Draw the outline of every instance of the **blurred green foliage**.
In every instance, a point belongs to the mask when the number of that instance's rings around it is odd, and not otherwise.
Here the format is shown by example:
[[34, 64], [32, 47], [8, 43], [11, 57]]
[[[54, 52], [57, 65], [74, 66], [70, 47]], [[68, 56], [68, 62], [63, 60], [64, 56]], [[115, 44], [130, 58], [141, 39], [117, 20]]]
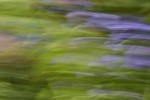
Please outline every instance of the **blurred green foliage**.
[[[110, 68], [109, 66], [99, 67], [91, 67], [87, 66], [88, 60], [83, 61], [85, 62], [77, 63], [74, 62], [70, 63], [64, 63], [62, 62], [54, 64], [51, 63], [51, 60], [58, 55], [64, 55], [68, 53], [81, 56], [85, 56], [85, 58], [98, 58], [102, 55], [109, 54], [122, 54], [119, 52], [113, 52], [104, 48], [100, 49], [94, 47], [77, 49], [71, 49], [68, 44], [69, 40], [74, 37], [85, 36], [106, 36], [102, 34], [104, 33], [76, 30], [78, 31], [72, 31], [72, 29], [68, 27], [63, 26], [66, 21], [63, 14], [57, 14], [44, 9], [37, 8], [41, 3], [37, 0], [0, 0], [0, 30], [9, 32], [9, 35], [18, 36], [30, 36], [34, 35], [39, 36], [47, 40], [43, 42], [38, 42], [34, 44], [29, 47], [24, 47], [33, 42], [21, 41], [23, 47], [19, 49], [19, 51], [8, 50], [6, 53], [0, 54], [0, 100], [66, 100], [129, 100], [150, 100], [150, 74], [149, 70], [145, 69], [132, 69], [122, 68], [119, 66], [116, 68]], [[94, 11], [125, 14], [131, 14], [146, 17], [147, 20], [150, 21], [150, 1], [148, 0], [93, 0], [96, 5], [90, 10]], [[100, 92], [92, 92], [92, 90], [105, 90]], [[144, 96], [144, 99], [141, 99], [140, 95]]]

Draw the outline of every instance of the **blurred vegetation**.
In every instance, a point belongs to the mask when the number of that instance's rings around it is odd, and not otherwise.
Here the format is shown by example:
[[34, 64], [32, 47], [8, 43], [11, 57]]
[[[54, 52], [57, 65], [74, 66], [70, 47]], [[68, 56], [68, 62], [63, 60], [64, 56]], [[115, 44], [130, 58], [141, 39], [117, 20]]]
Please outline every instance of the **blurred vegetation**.
[[[43, 39], [39, 42], [29, 41], [23, 40], [17, 41], [20, 42], [18, 47], [14, 46], [13, 49], [9, 49], [0, 53], [0, 100], [67, 100], [132, 100], [150, 100], [150, 73], [148, 69], [133, 69], [123, 68], [120, 66], [112, 68], [108, 66], [98, 67], [93, 67], [87, 66], [88, 60], [94, 58], [98, 58], [103, 55], [112, 54], [116, 54], [120, 56], [121, 52], [115, 52], [108, 50], [104, 48], [99, 49], [94, 46], [85, 48], [78, 48], [74, 49], [70, 48], [68, 42], [71, 38], [75, 37], [84, 36], [104, 36], [103, 33], [97, 32], [93, 33], [92, 31], [80, 30], [73, 31], [70, 27], [65, 27], [66, 18], [65, 20], [64, 14], [60, 14], [49, 11], [45, 9], [40, 9], [40, 0], [0, 0], [0, 30], [5, 31], [8, 35], [16, 37], [28, 37], [37, 36]], [[114, 13], [125, 14], [129, 14], [145, 17], [149, 23], [150, 21], [150, 0], [94, 0], [95, 6], [90, 10], [92, 11]], [[81, 59], [84, 61], [72, 62], [68, 63], [60, 59], [59, 63], [52, 63], [53, 59], [54, 58], [59, 55], [65, 55], [67, 54], [76, 55], [74, 59]]]

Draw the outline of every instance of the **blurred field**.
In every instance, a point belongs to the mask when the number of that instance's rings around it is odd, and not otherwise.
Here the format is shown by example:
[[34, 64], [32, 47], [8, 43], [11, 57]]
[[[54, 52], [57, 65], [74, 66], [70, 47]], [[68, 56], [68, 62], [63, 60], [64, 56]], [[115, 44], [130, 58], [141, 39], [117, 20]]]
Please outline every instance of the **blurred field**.
[[[123, 51], [118, 52], [104, 48], [104, 44], [95, 42], [88, 44], [80, 42], [73, 47], [69, 43], [73, 38], [84, 37], [103, 37], [105, 38], [108, 33], [103, 32], [89, 30], [73, 30], [71, 26], [68, 27], [66, 24], [67, 21], [64, 14], [56, 13], [47, 10], [40, 7], [40, 0], [0, 0], [0, 69], [0, 100], [81, 100], [79, 99], [86, 100], [150, 100], [150, 72], [149, 68], [138, 69], [130, 68], [125, 68], [121, 66], [111, 67], [109, 65], [97, 66], [96, 67], [90, 66], [90, 61], [95, 61], [105, 55], [114, 55], [123, 56]], [[91, 0], [95, 5], [91, 9], [91, 11], [100, 12], [133, 15], [142, 17], [146, 19], [146, 23], [150, 22], [150, 0], [128, 0], [124, 1], [120, 0]]]

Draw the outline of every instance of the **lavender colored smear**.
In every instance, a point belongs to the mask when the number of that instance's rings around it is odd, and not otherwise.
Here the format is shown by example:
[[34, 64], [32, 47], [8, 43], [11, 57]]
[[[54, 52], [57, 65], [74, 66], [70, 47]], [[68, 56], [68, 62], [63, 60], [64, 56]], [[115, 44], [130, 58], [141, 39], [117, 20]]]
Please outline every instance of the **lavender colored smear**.
[[133, 33], [113, 33], [108, 35], [110, 39], [111, 38], [121, 39], [124, 38], [122, 39], [128, 38], [134, 35]]
[[114, 30], [145, 30], [150, 31], [150, 25], [143, 24], [135, 22], [122, 21], [116, 20], [91, 20], [86, 23], [84, 24], [89, 25], [90, 24], [95, 25], [99, 27], [105, 27], [105, 28], [113, 31]]
[[71, 12], [66, 15], [66, 18], [72, 19], [73, 18], [86, 18], [84, 19], [88, 18], [92, 18], [95, 19], [93, 18], [98, 19], [109, 19], [116, 20], [121, 19], [121, 17], [116, 15], [103, 13], [90, 12], [86, 12], [85, 10], [85, 12], [77, 11], [75, 12]]
[[150, 40], [150, 35], [135, 35], [133, 36], [132, 36], [128, 39], [132, 39], [145, 40]]
[[117, 67], [121, 66], [122, 63], [123, 65], [123, 57], [114, 55], [106, 55], [108, 56], [103, 56], [100, 60], [96, 61], [90, 63], [89, 66], [104, 66]]
[[127, 55], [145, 55], [149, 56], [150, 54], [150, 47], [138, 46], [133, 46], [129, 47], [127, 51], [124, 53]]
[[140, 68], [149, 68], [150, 66], [150, 57], [146, 57], [136, 56], [129, 56], [131, 55], [127, 56], [129, 55], [125, 56], [125, 61], [127, 65], [127, 66], [131, 67]]

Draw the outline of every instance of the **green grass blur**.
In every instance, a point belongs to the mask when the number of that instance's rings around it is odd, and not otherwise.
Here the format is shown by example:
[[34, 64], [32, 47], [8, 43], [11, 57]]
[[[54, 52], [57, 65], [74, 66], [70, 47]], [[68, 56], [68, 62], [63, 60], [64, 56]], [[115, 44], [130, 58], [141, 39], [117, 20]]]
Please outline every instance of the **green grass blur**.
[[[0, 54], [0, 100], [146, 100], [150, 100], [150, 71], [146, 69], [132, 69], [122, 68], [120, 65], [116, 68], [110, 68], [109, 66], [97, 67], [92, 67], [86, 66], [90, 59], [94, 58], [98, 58], [103, 55], [112, 54], [116, 54], [121, 55], [121, 52], [113, 52], [107, 49], [103, 48], [100, 49], [95, 46], [82, 48], [77, 48], [73, 49], [69, 46], [68, 42], [72, 38], [82, 36], [105, 36], [106, 33], [98, 32], [93, 33], [92, 31], [80, 30], [74, 31], [73, 32], [71, 28], [63, 26], [66, 20], [63, 14], [57, 14], [49, 11], [45, 9], [39, 9], [39, 0], [0, 0], [0, 30], [5, 32], [12, 36], [37, 36], [41, 37], [47, 41], [45, 41], [34, 43], [26, 41], [21, 42], [20, 46], [24, 46], [16, 50], [7, 50]], [[145, 17], [149, 23], [150, 21], [150, 1], [148, 0], [93, 0], [96, 5], [92, 7], [92, 11], [105, 12], [109, 13], [130, 14]], [[75, 62], [70, 60], [70, 63], [66, 61], [59, 59], [60, 61], [57, 63], [52, 64], [51, 62], [55, 56], [69, 54], [74, 55], [73, 59], [77, 59], [82, 60]], [[92, 95], [92, 90], [109, 90], [104, 92], [98, 92]], [[143, 99], [139, 96], [137, 94], [144, 96]], [[23, 47], [27, 44], [31, 47]], [[102, 44], [98, 44], [101, 46]]]

